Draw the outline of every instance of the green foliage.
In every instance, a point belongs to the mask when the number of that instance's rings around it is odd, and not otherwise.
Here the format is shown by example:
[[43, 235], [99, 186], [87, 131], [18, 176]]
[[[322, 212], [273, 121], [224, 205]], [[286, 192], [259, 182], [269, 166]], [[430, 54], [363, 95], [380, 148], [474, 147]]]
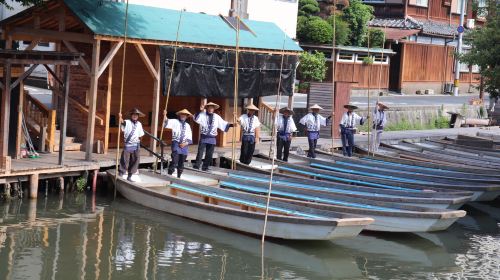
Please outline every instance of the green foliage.
[[[370, 48], [383, 48], [385, 36], [383, 30], [379, 29], [374, 29], [370, 28], [369, 30]], [[367, 47], [368, 45], [368, 40], [364, 40], [366, 41], [362, 44]]]
[[[335, 14], [335, 27], [336, 45], [346, 45], [348, 42], [350, 31], [348, 23], [342, 18], [342, 16], [337, 14], [336, 16]], [[333, 29], [333, 22], [334, 16], [330, 16], [327, 20], [327, 21], [331, 27], [332, 25], [332, 31]]]
[[311, 17], [306, 20], [305, 23], [301, 23], [300, 30], [298, 27], [297, 33], [297, 37], [299, 41], [311, 43], [322, 44], [331, 43], [333, 36], [333, 29], [331, 25], [326, 21], [318, 17]]
[[460, 56], [461, 61], [470, 65], [478, 65], [484, 81], [484, 88], [487, 93], [488, 91], [491, 97], [500, 97], [500, 44], [497, 43], [500, 42], [500, 2], [496, 1], [488, 1], [488, 11], [486, 24], [482, 27], [478, 27], [467, 34], [466, 39], [471, 48], [468, 52]]
[[[22, 6], [29, 6], [41, 4], [45, 1], [41, 0], [13, 0], [13, 2], [21, 3]], [[2, 0], [0, 0], [0, 5], [3, 5], [9, 9], [10, 9], [14, 8], [8, 4], [10, 3], [7, 3], [12, 1]]]
[[79, 192], [83, 192], [87, 186], [87, 178], [86, 176], [82, 176], [78, 178], [75, 183], [76, 186], [76, 190]]
[[366, 36], [368, 23], [373, 17], [373, 7], [363, 4], [361, 0], [350, 0], [347, 8], [343, 10], [343, 17], [350, 27], [351, 31], [349, 38], [350, 44], [354, 46], [362, 46]]
[[318, 2], [315, 0], [300, 0], [299, 2], [298, 15], [301, 16], [311, 16], [316, 15], [318, 14], [320, 10]]
[[306, 81], [322, 81], [325, 77], [327, 68], [325, 64], [325, 56], [323, 53], [315, 51], [313, 54], [307, 52], [303, 52], [300, 56], [300, 62], [298, 70], [300, 77]]
[[369, 56], [371, 57], [366, 56], [368, 57], [364, 57], [363, 60], [363, 64], [370, 65], [371, 65], [375, 62], [374, 61], [373, 57]]

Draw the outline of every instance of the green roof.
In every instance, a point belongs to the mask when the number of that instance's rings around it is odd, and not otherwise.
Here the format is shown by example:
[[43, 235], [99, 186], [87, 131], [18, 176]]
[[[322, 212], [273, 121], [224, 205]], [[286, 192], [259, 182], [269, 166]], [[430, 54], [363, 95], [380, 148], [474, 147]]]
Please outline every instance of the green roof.
[[[129, 4], [128, 17], [128, 38], [163, 41], [175, 42], [180, 11], [140, 5]], [[93, 0], [63, 0], [66, 4], [77, 17], [96, 35], [113, 36], [120, 37], [124, 36], [125, 3]], [[234, 47], [236, 42], [236, 31], [219, 16], [188, 12], [183, 12], [179, 35], [179, 42], [205, 45]], [[244, 30], [240, 30], [240, 47], [245, 48], [273, 50], [281, 50], [283, 46], [283, 40], [285, 40], [285, 51], [302, 51], [298, 44], [286, 35], [275, 23], [247, 20], [242, 20], [255, 34]]]

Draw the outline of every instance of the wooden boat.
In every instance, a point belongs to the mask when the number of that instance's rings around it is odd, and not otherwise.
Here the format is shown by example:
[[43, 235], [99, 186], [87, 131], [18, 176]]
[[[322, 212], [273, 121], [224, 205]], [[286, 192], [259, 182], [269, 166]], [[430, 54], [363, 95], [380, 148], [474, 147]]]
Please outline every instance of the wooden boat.
[[[447, 209], [458, 209], [472, 198], [472, 193], [468, 192], [427, 192], [384, 189], [346, 184], [329, 182], [324, 180], [320, 181], [301, 177], [296, 178], [283, 176], [278, 174], [273, 174], [273, 185], [279, 185], [307, 191], [309, 194], [320, 195], [322, 194], [335, 195], [340, 199], [346, 197], [350, 197], [390, 203], [398, 203], [407, 205], [434, 208]], [[255, 177], [255, 173], [235, 170], [228, 171], [227, 169], [214, 169], [211, 176], [217, 175], [260, 183], [268, 183], [271, 176], [264, 174]], [[217, 179], [223, 178], [219, 176]]]
[[448, 140], [429, 139], [424, 141], [426, 142], [440, 145], [441, 147], [455, 150], [460, 151], [470, 152], [472, 151], [480, 155], [500, 156], [500, 150], [496, 149], [492, 149], [481, 147], [474, 147], [457, 144], [453, 142]]
[[500, 176], [487, 175], [483, 174], [467, 173], [467, 172], [442, 169], [437, 165], [433, 168], [426, 167], [415, 165], [411, 165], [396, 163], [378, 158], [368, 157], [370, 156], [354, 157], [345, 157], [339, 154], [333, 154], [324, 152], [317, 153], [317, 160], [327, 161], [347, 166], [361, 166], [367, 168], [384, 171], [392, 172], [396, 171], [405, 174], [416, 174], [426, 176], [432, 178], [436, 177], [457, 180], [457, 179], [470, 181], [473, 183], [500, 184]]
[[[395, 232], [425, 232], [445, 230], [459, 218], [465, 216], [466, 212], [461, 210], [452, 210], [420, 207], [349, 197], [342, 197], [338, 195], [312, 193], [308, 190], [301, 190], [288, 186], [279, 184], [274, 186], [271, 193], [273, 197], [272, 202], [286, 202], [312, 209], [369, 217], [375, 220], [372, 224], [367, 225], [366, 230], [374, 231]], [[186, 172], [181, 179], [171, 178], [171, 180], [180, 184], [187, 182], [191, 183], [201, 181], [205, 182], [216, 181], [218, 184], [207, 184], [211, 187], [226, 188], [235, 190], [240, 192], [264, 195], [268, 192], [268, 183], [240, 179], [227, 176], [222, 176], [215, 174], [209, 174], [195, 170]]]
[[[422, 192], [427, 191], [452, 191], [473, 192], [472, 201], [480, 201], [491, 200], [497, 197], [500, 193], [499, 186], [486, 187], [465, 185], [434, 184], [431, 182], [416, 182], [409, 179], [403, 179], [386, 176], [374, 176], [367, 172], [363, 175], [336, 171], [331, 170], [317, 169], [313, 167], [309, 167], [305, 161], [298, 164], [279, 162], [277, 160], [274, 167], [275, 173], [287, 176], [301, 176], [316, 179], [332, 181], [386, 189], [411, 191], [418, 190]], [[270, 174], [271, 166], [270, 160], [266, 159], [267, 155], [260, 155], [262, 158], [254, 158], [249, 166], [238, 162], [237, 169]]]
[[[266, 199], [260, 196], [217, 188], [190, 182], [177, 180], [142, 170], [140, 176], [142, 183], [136, 183], [116, 177], [116, 190], [127, 199], [138, 204], [161, 211], [240, 232], [257, 235], [262, 234], [266, 204]], [[273, 238], [300, 240], [328, 240], [346, 237], [353, 237], [374, 220], [370, 218], [341, 214], [321, 209], [307, 207], [282, 201], [273, 201], [270, 205], [266, 235]], [[110, 179], [114, 182], [114, 171], [107, 172]], [[203, 178], [198, 179], [208, 185], [212, 182]]]
[[333, 158], [320, 155], [315, 159], [306, 158], [291, 152], [289, 161], [298, 164], [305, 163], [310, 166], [322, 169], [346, 172], [363, 175], [367, 173], [374, 174], [374, 176], [386, 176], [394, 178], [407, 179], [424, 184], [430, 183], [435, 184], [462, 185], [474, 185], [474, 189], [480, 186], [485, 187], [490, 187], [499, 186], [500, 191], [500, 179], [488, 178], [481, 177], [477, 178], [470, 174], [466, 173], [457, 173], [453, 172], [433, 174], [433, 172], [427, 171], [415, 171], [403, 170], [399, 168], [378, 166], [374, 164], [360, 162], [356, 162], [355, 159], [345, 159], [338, 157]]

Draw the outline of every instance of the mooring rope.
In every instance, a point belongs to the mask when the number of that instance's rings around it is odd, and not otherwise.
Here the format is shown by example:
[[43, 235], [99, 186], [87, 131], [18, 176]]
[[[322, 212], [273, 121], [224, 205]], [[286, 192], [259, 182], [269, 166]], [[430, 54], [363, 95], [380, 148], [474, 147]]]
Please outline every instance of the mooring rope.
[[279, 76], [277, 92], [277, 97], [275, 103], [275, 115], [273, 115], [272, 130], [272, 134], [270, 150], [271, 166], [270, 176], [266, 201], [265, 215], [264, 220], [263, 231], [261, 239], [261, 273], [262, 279], [264, 276], [264, 248], [268, 217], [269, 212], [269, 208], [271, 197], [274, 170], [275, 162], [275, 158], [274, 153], [275, 143], [278, 134], [275, 127], [277, 114], [279, 114], [279, 109], [281, 98], [282, 69], [283, 69], [284, 60], [285, 52], [284, 53], [286, 38], [286, 33], [285, 31], [283, 41], [281, 57], [281, 62]]
[[[176, 39], [174, 47], [173, 57], [171, 66], [170, 71], [169, 80], [167, 88], [167, 91], [165, 104], [164, 111], [167, 112], [170, 95], [171, 91], [171, 87], [173, 76], [174, 69], [176, 61], [177, 55], [178, 46], [180, 30], [181, 21], [182, 19], [183, 9], [181, 9], [180, 12], [179, 17], [176, 34]], [[165, 119], [163, 119], [161, 124], [161, 128], [159, 138], [157, 138], [161, 141], [162, 141], [163, 134], [164, 130], [164, 125]], [[153, 168], [155, 173], [157, 169], [158, 157], [155, 158], [155, 163]], [[161, 147], [161, 142], [158, 143]], [[158, 128], [151, 128], [156, 130]], [[155, 146], [156, 148], [156, 143]]]
[[239, 58], [240, 22], [240, 18], [238, 14], [236, 17], [237, 24], [236, 22], [236, 34], [235, 57], [234, 80], [233, 110], [233, 123], [234, 125], [232, 129], [232, 144], [231, 165], [231, 169], [234, 170], [236, 169], [236, 134], [237, 130], [238, 96], [238, 90], [239, 82], [238, 78], [239, 72]]
[[[128, 28], [128, 15], [129, 1], [127, 0], [126, 3], [125, 13], [124, 26], [124, 37], [122, 62], [120, 91], [119, 108], [119, 114], [122, 115], [123, 100], [124, 82], [125, 66], [126, 56]], [[114, 191], [114, 197], [116, 198], [117, 189], [116, 186], [117, 179], [119, 175], [119, 165], [120, 149], [121, 123], [119, 123], [119, 126], [117, 140], [116, 156], [115, 161], [115, 166]]]

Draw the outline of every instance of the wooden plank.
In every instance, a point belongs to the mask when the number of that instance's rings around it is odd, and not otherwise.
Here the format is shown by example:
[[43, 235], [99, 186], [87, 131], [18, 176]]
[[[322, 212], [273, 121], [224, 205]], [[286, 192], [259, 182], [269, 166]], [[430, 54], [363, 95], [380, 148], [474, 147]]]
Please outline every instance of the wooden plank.
[[11, 90], [15, 88], [18, 85], [26, 78], [31, 74], [38, 65], [39, 64], [34, 64], [27, 70], [11, 84], [10, 87]]
[[90, 161], [92, 159], [92, 155], [94, 143], [95, 124], [96, 106], [97, 99], [98, 79], [97, 72], [99, 64], [100, 48], [101, 40], [96, 40], [93, 45], [92, 58], [91, 78], [89, 91], [90, 97], [89, 110], [87, 126], [86, 152], [85, 158]]
[[[158, 132], [160, 109], [160, 90], [161, 86], [160, 84], [161, 80], [159, 79], [160, 75], [161, 67], [159, 47], [155, 47], [155, 74], [157, 78], [154, 80], [153, 93], [153, 100], [151, 128], [151, 134], [156, 137], [158, 137]], [[156, 143], [152, 138], [150, 145], [150, 149], [154, 152], [156, 152]]]
[[88, 34], [72, 32], [41, 29], [30, 28], [24, 27], [14, 27], [9, 34], [32, 38], [42, 38], [48, 40], [53, 40], [55, 41], [60, 40], [64, 40], [76, 42], [89, 43], [93, 42], [92, 36]]
[[109, 144], [110, 123], [111, 107], [112, 88], [113, 64], [113, 60], [111, 60], [111, 61], [108, 68], [108, 78], [107, 83], [106, 100], [105, 119], [104, 150], [104, 154], [108, 154]]
[[11, 68], [11, 64], [7, 63], [4, 68], [4, 78], [2, 100], [2, 117], [1, 121], [2, 129], [2, 133], [0, 137], [2, 137], [2, 146], [0, 152], [0, 157], [4, 157], [8, 156], [9, 132], [10, 109], [11, 97], [11, 90], [10, 86], [11, 80], [10, 72]]
[[[84, 70], [87, 74], [88, 75], [90, 76], [91, 70], [90, 72], [90, 68], [86, 61], [85, 61], [83, 57], [80, 57], [79, 59], [79, 63], [80, 65]], [[64, 40], [63, 41], [63, 42], [66, 46], [71, 52], [78, 52], [77, 50], [71, 42]]]
[[155, 80], [159, 80], [158, 68], [155, 67], [151, 62], [147, 54], [141, 44], [136, 43], [134, 45], [138, 52], [140, 56], [140, 57], [145, 64], [147, 69]]
[[122, 45], [123, 45], [123, 41], [118, 41], [120, 42], [115, 43], [104, 59], [100, 64], [97, 76], [100, 77], [104, 71], [105, 71], [109, 64], [112, 60]]

